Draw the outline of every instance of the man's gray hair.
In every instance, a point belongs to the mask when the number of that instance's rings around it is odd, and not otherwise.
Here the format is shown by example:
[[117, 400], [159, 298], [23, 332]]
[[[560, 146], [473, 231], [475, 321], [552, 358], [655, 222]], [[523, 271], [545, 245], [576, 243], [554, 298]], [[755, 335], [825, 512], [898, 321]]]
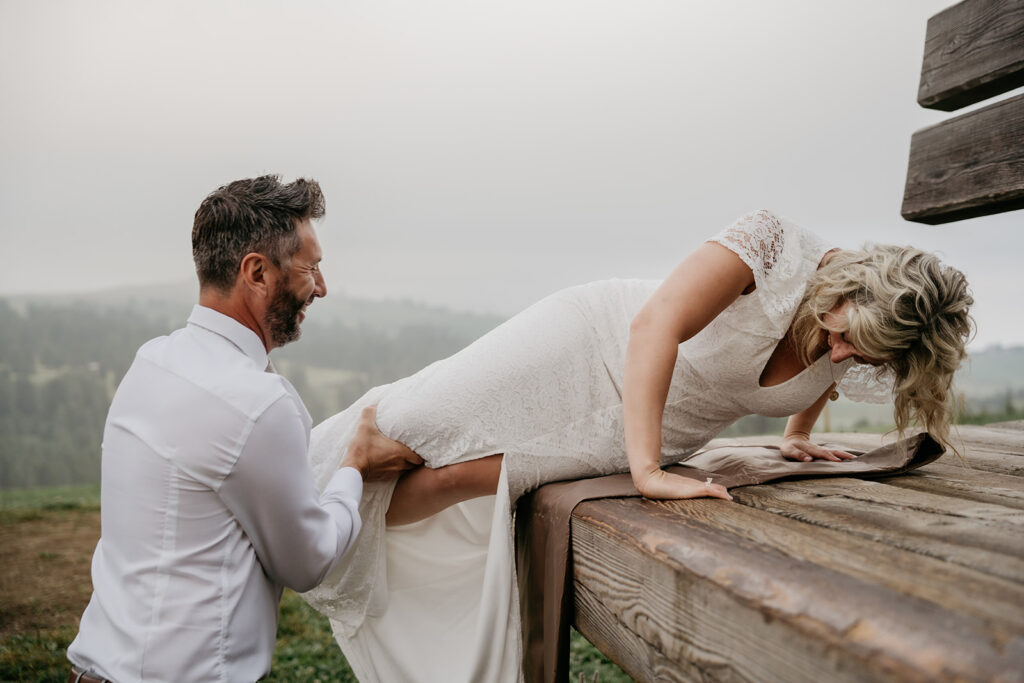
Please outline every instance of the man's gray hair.
[[325, 213], [325, 201], [319, 184], [314, 180], [300, 178], [288, 184], [282, 184], [278, 175], [266, 175], [255, 178], [234, 181], [217, 189], [205, 198], [196, 212], [192, 234], [193, 256], [201, 288], [212, 287], [227, 293], [234, 286], [242, 260], [249, 253], [258, 253], [267, 257], [275, 266], [284, 267], [301, 246], [296, 230], [297, 223], [304, 220], [321, 218]]

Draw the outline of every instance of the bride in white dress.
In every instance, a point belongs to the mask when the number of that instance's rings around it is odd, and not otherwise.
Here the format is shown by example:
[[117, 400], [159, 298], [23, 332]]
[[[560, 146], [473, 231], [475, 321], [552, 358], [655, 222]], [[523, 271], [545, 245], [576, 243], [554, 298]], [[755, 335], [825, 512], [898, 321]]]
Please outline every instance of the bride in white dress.
[[309, 456], [321, 487], [336, 470], [366, 406], [376, 405], [379, 431], [416, 451], [426, 464], [396, 482], [366, 484], [362, 505], [363, 529], [355, 547], [323, 583], [303, 597], [329, 618], [340, 646], [360, 681], [515, 681], [521, 679], [521, 648], [511, 515], [518, 496], [547, 482], [630, 471], [640, 493], [651, 498], [731, 497], [723, 487], [664, 472], [662, 465], [683, 461], [742, 415], [790, 416], [781, 451], [787, 459], [842, 461], [853, 456], [812, 444], [809, 431], [837, 383], [851, 399], [894, 398], [900, 430], [914, 418], [943, 444], [948, 444], [948, 392], [970, 331], [970, 296], [962, 273], [913, 248], [877, 247], [864, 251], [831, 251], [813, 235], [765, 210], [742, 217], [692, 253], [664, 282], [613, 280], [568, 289], [546, 298], [451, 357], [395, 383], [373, 389], [351, 407], [314, 428]]

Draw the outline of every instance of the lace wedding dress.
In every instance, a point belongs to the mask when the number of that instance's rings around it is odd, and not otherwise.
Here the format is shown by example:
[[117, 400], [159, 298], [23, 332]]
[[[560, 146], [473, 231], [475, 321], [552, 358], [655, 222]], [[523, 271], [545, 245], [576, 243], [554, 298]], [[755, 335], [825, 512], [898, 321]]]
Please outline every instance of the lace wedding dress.
[[[378, 403], [377, 424], [383, 433], [410, 446], [433, 468], [503, 452], [503, 464], [497, 495], [469, 501], [413, 525], [385, 529], [384, 518], [395, 483], [367, 485], [362, 503], [363, 530], [355, 546], [321, 586], [303, 596], [330, 619], [339, 643], [360, 681], [519, 681], [521, 645], [512, 533], [512, 511], [518, 496], [546, 482], [629, 471], [624, 448], [621, 390], [629, 323], [660, 283], [652, 281], [610, 280], [567, 289], [546, 298], [451, 357], [393, 384], [373, 389], [351, 407], [314, 428], [309, 455], [320, 487], [336, 470], [365, 405]], [[663, 465], [686, 459], [737, 418], [751, 413], [784, 417], [808, 407], [836, 379], [862, 399], [878, 395], [867, 375], [851, 378], [852, 359], [831, 367], [827, 354], [788, 382], [766, 388], [759, 385], [761, 371], [790, 324], [808, 281], [827, 250], [816, 237], [766, 210], [744, 216], [711, 239], [734, 251], [753, 270], [756, 290], [740, 297], [699, 334], [681, 345], [663, 418]]]

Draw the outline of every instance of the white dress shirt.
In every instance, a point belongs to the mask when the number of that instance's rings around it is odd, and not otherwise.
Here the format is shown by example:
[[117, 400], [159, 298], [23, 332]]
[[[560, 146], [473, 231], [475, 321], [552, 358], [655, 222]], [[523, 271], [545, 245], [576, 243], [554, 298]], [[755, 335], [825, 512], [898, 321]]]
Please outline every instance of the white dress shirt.
[[185, 328], [144, 344], [117, 390], [108, 415], [103, 438], [101, 511], [102, 533], [92, 563], [93, 594], [67, 656], [77, 667], [116, 681], [253, 681], [268, 673], [276, 636], [278, 605], [283, 585], [304, 592], [319, 583], [350, 547], [360, 529], [361, 475], [353, 468], [339, 469], [322, 495], [317, 492], [306, 457], [312, 420], [292, 385], [281, 376], [266, 372], [269, 357], [256, 334], [230, 317], [196, 305]]

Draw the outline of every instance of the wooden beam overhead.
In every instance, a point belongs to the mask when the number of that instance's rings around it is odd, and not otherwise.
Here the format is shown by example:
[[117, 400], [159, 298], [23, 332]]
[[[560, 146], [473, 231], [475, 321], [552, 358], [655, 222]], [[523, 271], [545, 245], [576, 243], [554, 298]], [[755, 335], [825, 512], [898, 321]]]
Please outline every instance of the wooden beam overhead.
[[1024, 95], [1018, 95], [916, 132], [912, 136], [907, 178], [901, 214], [907, 220], [930, 224], [937, 224], [1024, 208]]
[[928, 21], [924, 56], [917, 102], [923, 107], [951, 111], [1024, 85], [1024, 0], [965, 0], [931, 17]]

